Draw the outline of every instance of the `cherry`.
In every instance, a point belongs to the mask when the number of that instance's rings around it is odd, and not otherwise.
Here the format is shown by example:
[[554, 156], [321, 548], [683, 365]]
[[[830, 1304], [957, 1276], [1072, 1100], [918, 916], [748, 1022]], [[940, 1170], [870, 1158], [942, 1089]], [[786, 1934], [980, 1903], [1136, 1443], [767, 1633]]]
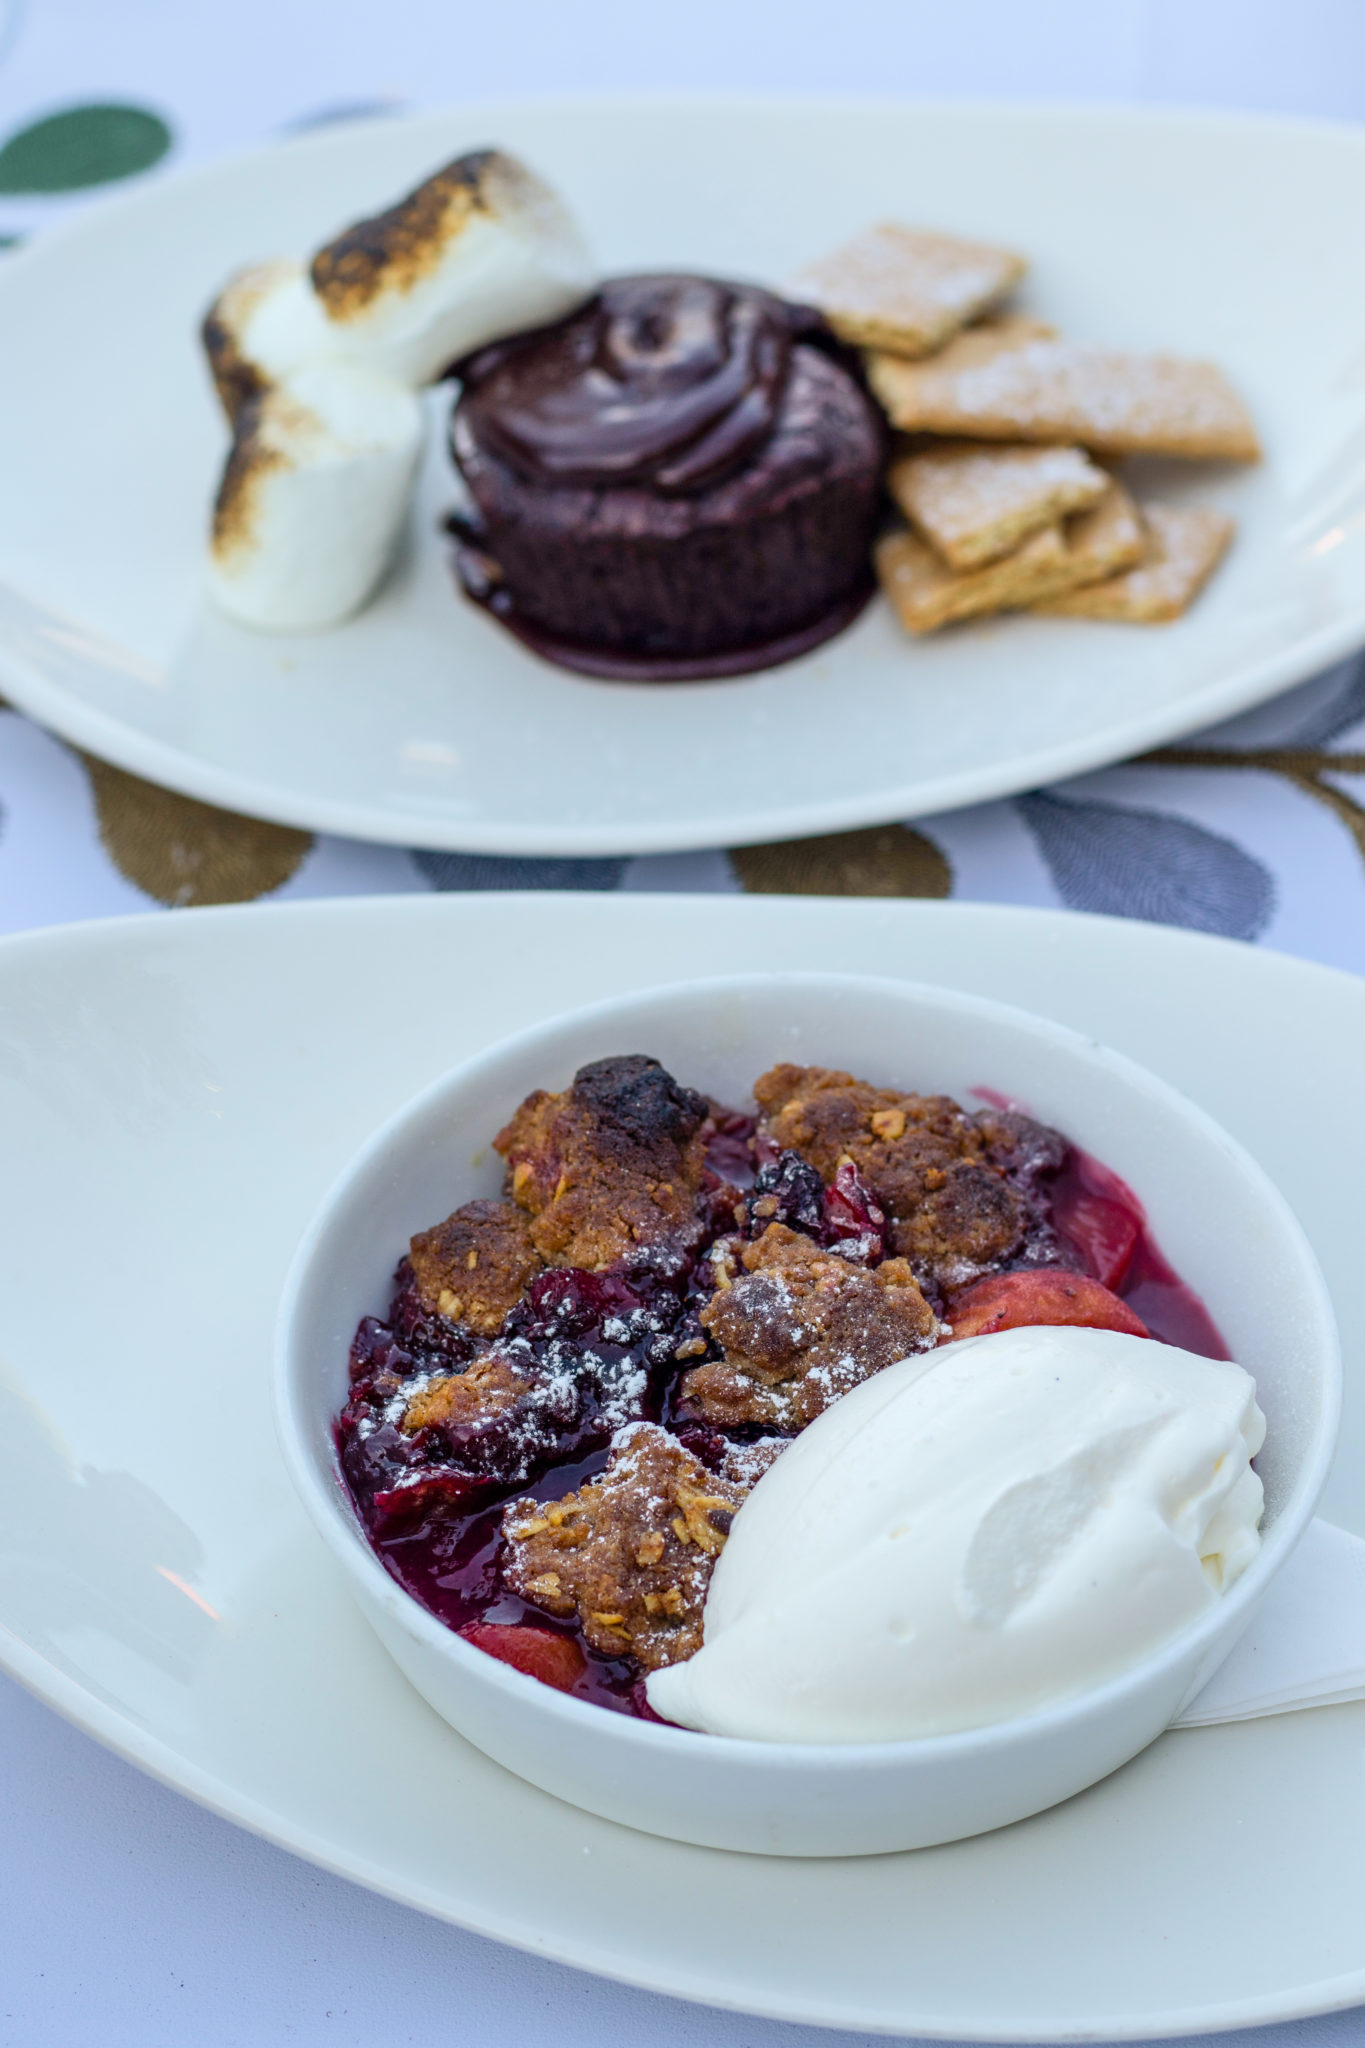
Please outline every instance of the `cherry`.
[[885, 1215], [852, 1160], [845, 1159], [837, 1168], [833, 1181], [825, 1191], [823, 1201], [825, 1235], [830, 1244], [856, 1240], [862, 1259], [869, 1264], [879, 1263], [884, 1253]]
[[1127, 1277], [1142, 1234], [1142, 1216], [1121, 1202], [1081, 1185], [1059, 1190], [1054, 1203], [1054, 1223], [1094, 1275], [1105, 1286], [1117, 1292]]
[[718, 1471], [730, 1442], [720, 1431], [702, 1421], [686, 1421], [674, 1426], [673, 1432], [684, 1447], [708, 1470]]
[[1058, 1268], [1040, 1268], [988, 1276], [965, 1289], [949, 1306], [948, 1317], [955, 1340], [1027, 1326], [1074, 1326], [1111, 1330], [1142, 1337], [1151, 1336], [1146, 1326], [1118, 1295], [1090, 1276]]
[[529, 1625], [515, 1624], [471, 1623], [458, 1631], [462, 1640], [533, 1678], [561, 1691], [570, 1692], [586, 1672], [587, 1660], [579, 1644], [571, 1638]]
[[703, 1130], [707, 1166], [719, 1179], [738, 1189], [747, 1188], [752, 1182], [755, 1171], [754, 1142], [755, 1118], [739, 1113], [714, 1109]]
[[819, 1238], [823, 1234], [825, 1187], [818, 1173], [793, 1150], [784, 1150], [761, 1163], [746, 1199], [745, 1235], [752, 1239], [760, 1238], [771, 1223], [777, 1222]]
[[528, 1333], [578, 1337], [597, 1332], [606, 1318], [627, 1317], [641, 1305], [641, 1295], [618, 1274], [559, 1267], [539, 1274], [530, 1284], [525, 1298], [529, 1309]]
[[439, 1468], [405, 1485], [378, 1489], [372, 1494], [371, 1509], [374, 1527], [378, 1532], [389, 1533], [411, 1526], [428, 1517], [471, 1513], [482, 1507], [497, 1490], [497, 1481], [487, 1475], [450, 1468]]

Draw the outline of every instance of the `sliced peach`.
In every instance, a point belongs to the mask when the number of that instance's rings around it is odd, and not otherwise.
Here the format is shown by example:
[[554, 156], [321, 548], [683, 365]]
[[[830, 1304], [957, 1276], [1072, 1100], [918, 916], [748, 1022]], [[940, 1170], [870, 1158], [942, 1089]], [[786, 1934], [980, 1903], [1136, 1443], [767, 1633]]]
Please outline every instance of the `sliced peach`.
[[529, 1676], [562, 1691], [571, 1691], [586, 1669], [586, 1658], [580, 1646], [572, 1639], [538, 1627], [514, 1624], [472, 1623], [458, 1631], [463, 1640]]
[[1040, 1268], [989, 1276], [970, 1285], [950, 1302], [947, 1316], [955, 1340], [1024, 1326], [1075, 1326], [1111, 1330], [1147, 1338], [1151, 1333], [1125, 1302], [1098, 1281], [1086, 1275], [1058, 1268]]

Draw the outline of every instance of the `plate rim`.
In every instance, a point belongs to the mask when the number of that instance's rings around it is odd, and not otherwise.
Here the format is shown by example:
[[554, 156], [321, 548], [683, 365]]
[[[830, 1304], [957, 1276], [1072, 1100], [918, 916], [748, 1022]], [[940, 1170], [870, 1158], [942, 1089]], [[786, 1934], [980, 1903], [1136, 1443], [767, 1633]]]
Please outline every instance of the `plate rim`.
[[[0, 645], [0, 679], [13, 706], [70, 743], [124, 770], [194, 799], [279, 825], [384, 845], [513, 857], [628, 857], [707, 850], [860, 829], [994, 801], [1111, 766], [1259, 705], [1357, 650], [1365, 641], [1365, 595], [1356, 612], [1199, 692], [1196, 703], [1130, 719], [1118, 730], [1059, 741], [995, 766], [963, 768], [931, 782], [737, 816], [722, 832], [714, 826], [701, 837], [683, 819], [623, 826], [597, 820], [573, 826], [464, 820], [420, 807], [350, 802], [214, 764], [195, 752], [157, 737], [53, 684], [16, 652]], [[486, 115], [490, 122], [531, 111], [619, 111], [644, 106], [702, 113], [782, 115], [869, 112], [1039, 124], [1129, 126], [1150, 136], [1175, 127], [1187, 133], [1234, 131], [1275, 145], [1329, 144], [1365, 153], [1365, 127], [1350, 122], [1244, 110], [1038, 99], [945, 98], [893, 93], [620, 92], [593, 94], [544, 94], [466, 101], [384, 117], [384, 129], [439, 129], [443, 122]], [[180, 189], [231, 177], [237, 168], [282, 154], [325, 156], [374, 131], [375, 121], [362, 118], [241, 148], [95, 198], [7, 258], [0, 280], [0, 307], [36, 267], [59, 261], [100, 222], [154, 208], [170, 183]]]
[[653, 829], [587, 824], [574, 830], [489, 823], [476, 831], [414, 808], [410, 818], [387, 808], [305, 799], [278, 785], [216, 769], [199, 757], [129, 728], [111, 715], [68, 698], [0, 646], [0, 680], [11, 705], [72, 746], [158, 786], [222, 809], [283, 827], [408, 849], [523, 858], [630, 858], [746, 847], [932, 817], [1015, 796], [1129, 762], [1150, 748], [1190, 735], [1258, 706], [1358, 652], [1365, 643], [1365, 601], [1358, 620], [1337, 625], [1249, 671], [1187, 716], [1143, 719], [1126, 728], [1121, 752], [1096, 736], [1025, 757], [1014, 772], [962, 770], [912, 800], [909, 789], [899, 796], [814, 803], [745, 820], [719, 839], [699, 839], [680, 825]]
[[[600, 1956], [590, 1964], [553, 1938], [506, 1925], [497, 1914], [455, 1911], [417, 1886], [345, 1854], [313, 1829], [285, 1824], [278, 1810], [240, 1792], [65, 1674], [0, 1622], [0, 1668], [64, 1719], [163, 1785], [306, 1861], [403, 1905], [526, 1953], [697, 2005], [846, 2032], [903, 2037], [908, 2025], [904, 2013], [875, 2019], [800, 2004], [785, 2006], [765, 1995], [760, 2002], [703, 1990], [681, 1970], [668, 1975], [653, 1961], [647, 1976], [622, 1956]], [[213, 932], [236, 924], [337, 922], [384, 905], [386, 916], [455, 922], [468, 905], [487, 907], [487, 892], [465, 891], [418, 897], [337, 897], [281, 904], [220, 906], [168, 923], [163, 911], [81, 922], [0, 937], [0, 970], [26, 955], [138, 950], [150, 939], [163, 950], [214, 944]], [[1237, 2002], [1173, 2009], [1156, 2022], [1106, 2013], [1051, 2028], [968, 2025], [960, 2019], [922, 2017], [908, 2023], [920, 2038], [968, 2042], [1141, 2041], [1231, 2030], [1339, 2011], [1365, 2001], [1364, 1961], [1358, 1969], [1315, 1980], [1292, 1995], [1266, 1993]], [[1349, 987], [1359, 1001], [1362, 979], [1343, 970], [1221, 937], [1109, 917], [1031, 907], [915, 900], [905, 906], [910, 916], [935, 923], [1004, 924], [1026, 927], [1045, 945], [1045, 932], [1100, 927], [1127, 943], [1177, 952], [1225, 952], [1257, 958], [1259, 971], [1310, 984]], [[602, 904], [600, 892], [499, 891], [500, 908], [511, 898], [551, 905]], [[679, 892], [683, 905], [710, 907], [711, 895]]]

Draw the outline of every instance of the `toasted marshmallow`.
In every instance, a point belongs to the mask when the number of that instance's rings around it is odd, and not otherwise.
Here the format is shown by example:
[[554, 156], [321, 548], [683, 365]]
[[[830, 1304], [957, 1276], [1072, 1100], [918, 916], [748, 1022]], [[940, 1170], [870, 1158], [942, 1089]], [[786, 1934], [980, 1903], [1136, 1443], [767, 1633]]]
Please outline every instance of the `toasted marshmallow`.
[[515, 158], [491, 149], [464, 156], [441, 169], [385, 213], [357, 223], [316, 253], [310, 278], [326, 319], [347, 355], [414, 388], [438, 378], [453, 361], [484, 345], [520, 330], [549, 323], [574, 309], [595, 290], [596, 274], [576, 223], [553, 191]]
[[336, 332], [323, 311], [304, 266], [291, 260], [279, 260], [251, 266], [235, 274], [209, 309], [202, 324], [202, 339], [218, 393], [230, 422], [249, 399], [287, 378], [308, 362], [338, 357], [342, 353]]
[[343, 362], [313, 361], [294, 372], [288, 381], [256, 391], [235, 413], [234, 436], [215, 507], [210, 550], [210, 588], [220, 607], [245, 623], [265, 629], [320, 628], [344, 619], [368, 600], [391, 563], [404, 522], [422, 441], [421, 404], [411, 391], [366, 369]]
[[290, 261], [260, 264], [235, 275], [211, 307], [203, 325], [203, 346], [234, 436], [215, 507], [210, 554], [210, 587], [220, 607], [247, 623], [267, 629], [324, 627], [344, 619], [367, 602], [391, 562], [403, 525], [420, 451], [423, 424], [415, 391], [472, 349], [569, 312], [595, 289], [595, 275], [576, 226], [553, 192], [516, 160], [489, 150], [454, 161], [383, 215], [358, 223], [317, 253], [310, 272]]

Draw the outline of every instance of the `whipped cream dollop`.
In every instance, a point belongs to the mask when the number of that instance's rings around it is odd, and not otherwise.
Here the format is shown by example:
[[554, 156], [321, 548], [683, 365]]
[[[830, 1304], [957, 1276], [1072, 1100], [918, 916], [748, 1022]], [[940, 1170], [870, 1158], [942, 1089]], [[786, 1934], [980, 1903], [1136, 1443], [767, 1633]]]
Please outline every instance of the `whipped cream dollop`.
[[1119, 1674], [1208, 1609], [1256, 1556], [1264, 1495], [1251, 1463], [1266, 1433], [1251, 1376], [1239, 1366], [1113, 1331], [1032, 1326], [964, 1340], [888, 1368], [843, 1397], [791, 1443], [739, 1510], [709, 1587], [700, 1652], [647, 1678], [649, 1705], [670, 1721], [706, 1732], [761, 1740], [854, 1743], [946, 1734], [1026, 1714]]

